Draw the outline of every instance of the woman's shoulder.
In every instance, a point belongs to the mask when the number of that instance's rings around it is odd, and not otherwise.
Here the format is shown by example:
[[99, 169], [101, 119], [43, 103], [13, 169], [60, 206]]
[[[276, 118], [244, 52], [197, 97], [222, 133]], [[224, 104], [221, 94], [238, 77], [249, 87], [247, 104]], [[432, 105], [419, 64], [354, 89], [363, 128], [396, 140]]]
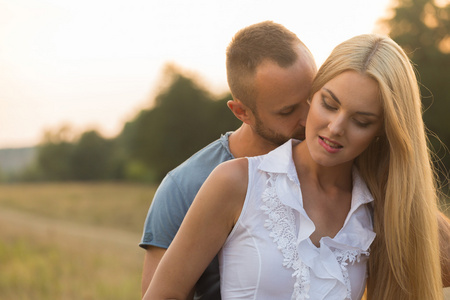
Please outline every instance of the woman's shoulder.
[[217, 166], [213, 171], [210, 176], [216, 181], [222, 182], [223, 184], [227, 184], [240, 185], [247, 182], [248, 178], [248, 162], [247, 158], [237, 158], [222, 163]]
[[239, 216], [244, 203], [247, 191], [248, 180], [247, 161], [245, 158], [240, 158], [222, 163], [216, 167], [207, 179], [199, 192], [202, 196], [206, 196], [208, 202], [212, 204], [216, 208], [220, 210], [220, 214], [230, 215], [233, 220], [233, 225], [235, 224]]

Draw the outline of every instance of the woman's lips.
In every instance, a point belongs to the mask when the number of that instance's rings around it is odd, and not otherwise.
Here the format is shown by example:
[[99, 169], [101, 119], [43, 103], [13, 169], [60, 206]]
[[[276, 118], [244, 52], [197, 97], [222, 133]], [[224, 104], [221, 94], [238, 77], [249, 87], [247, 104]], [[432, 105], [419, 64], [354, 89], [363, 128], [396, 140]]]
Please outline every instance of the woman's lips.
[[320, 135], [318, 140], [320, 145], [325, 148], [326, 151], [330, 153], [335, 153], [340, 151], [343, 147], [343, 146], [336, 142], [324, 137], [321, 136]]

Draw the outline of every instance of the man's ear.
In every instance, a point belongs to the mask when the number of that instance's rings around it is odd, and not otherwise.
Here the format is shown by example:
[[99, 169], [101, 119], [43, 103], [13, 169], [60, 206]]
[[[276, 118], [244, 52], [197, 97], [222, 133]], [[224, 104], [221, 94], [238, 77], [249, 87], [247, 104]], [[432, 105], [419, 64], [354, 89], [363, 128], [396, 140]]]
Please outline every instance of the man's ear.
[[238, 119], [247, 124], [251, 124], [252, 122], [252, 111], [245, 105], [240, 101], [236, 99], [234, 100], [230, 100], [226, 103], [228, 107]]

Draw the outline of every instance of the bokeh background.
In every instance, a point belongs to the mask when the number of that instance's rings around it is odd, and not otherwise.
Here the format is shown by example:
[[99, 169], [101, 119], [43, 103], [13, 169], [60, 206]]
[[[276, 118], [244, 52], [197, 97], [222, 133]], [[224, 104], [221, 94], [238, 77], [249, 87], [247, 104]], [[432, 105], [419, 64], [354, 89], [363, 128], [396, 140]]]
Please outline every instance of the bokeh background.
[[139, 299], [143, 250], [137, 246], [147, 210], [157, 185], [167, 172], [223, 133], [235, 129], [240, 125], [225, 105], [231, 97], [226, 84], [225, 50], [235, 32], [248, 25], [265, 20], [281, 23], [297, 34], [310, 49], [319, 66], [337, 44], [355, 35], [372, 32], [388, 34], [404, 48], [417, 69], [425, 110], [424, 119], [430, 131], [430, 145], [436, 153], [435, 161], [442, 184], [442, 209], [446, 211], [448, 194], [447, 175], [450, 159], [446, 145], [450, 143], [450, 0], [345, 0], [291, 1], [247, 0], [188, 1], [100, 0], [0, 0], [0, 267], [0, 299]]

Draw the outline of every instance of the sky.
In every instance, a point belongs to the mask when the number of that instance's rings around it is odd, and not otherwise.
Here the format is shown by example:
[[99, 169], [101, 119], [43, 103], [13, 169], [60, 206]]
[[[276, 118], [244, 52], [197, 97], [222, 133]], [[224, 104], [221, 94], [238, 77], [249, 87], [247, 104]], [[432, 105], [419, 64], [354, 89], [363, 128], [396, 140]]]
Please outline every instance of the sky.
[[299, 36], [312, 52], [318, 65], [324, 61], [335, 45], [355, 35], [378, 31], [377, 21], [387, 15], [391, 0], [290, 0], [163, 0], [0, 0], [0, 148], [13, 148], [33, 146], [40, 142], [45, 131], [55, 131], [67, 124], [75, 133], [95, 129], [106, 137], [113, 137], [121, 131], [125, 122], [132, 120], [141, 109], [149, 108], [155, 95], [165, 64], [170, 63], [197, 74], [212, 93], [220, 94], [227, 91], [225, 63], [225, 50], [233, 35], [241, 28], [261, 21], [272, 20], [285, 26]]

